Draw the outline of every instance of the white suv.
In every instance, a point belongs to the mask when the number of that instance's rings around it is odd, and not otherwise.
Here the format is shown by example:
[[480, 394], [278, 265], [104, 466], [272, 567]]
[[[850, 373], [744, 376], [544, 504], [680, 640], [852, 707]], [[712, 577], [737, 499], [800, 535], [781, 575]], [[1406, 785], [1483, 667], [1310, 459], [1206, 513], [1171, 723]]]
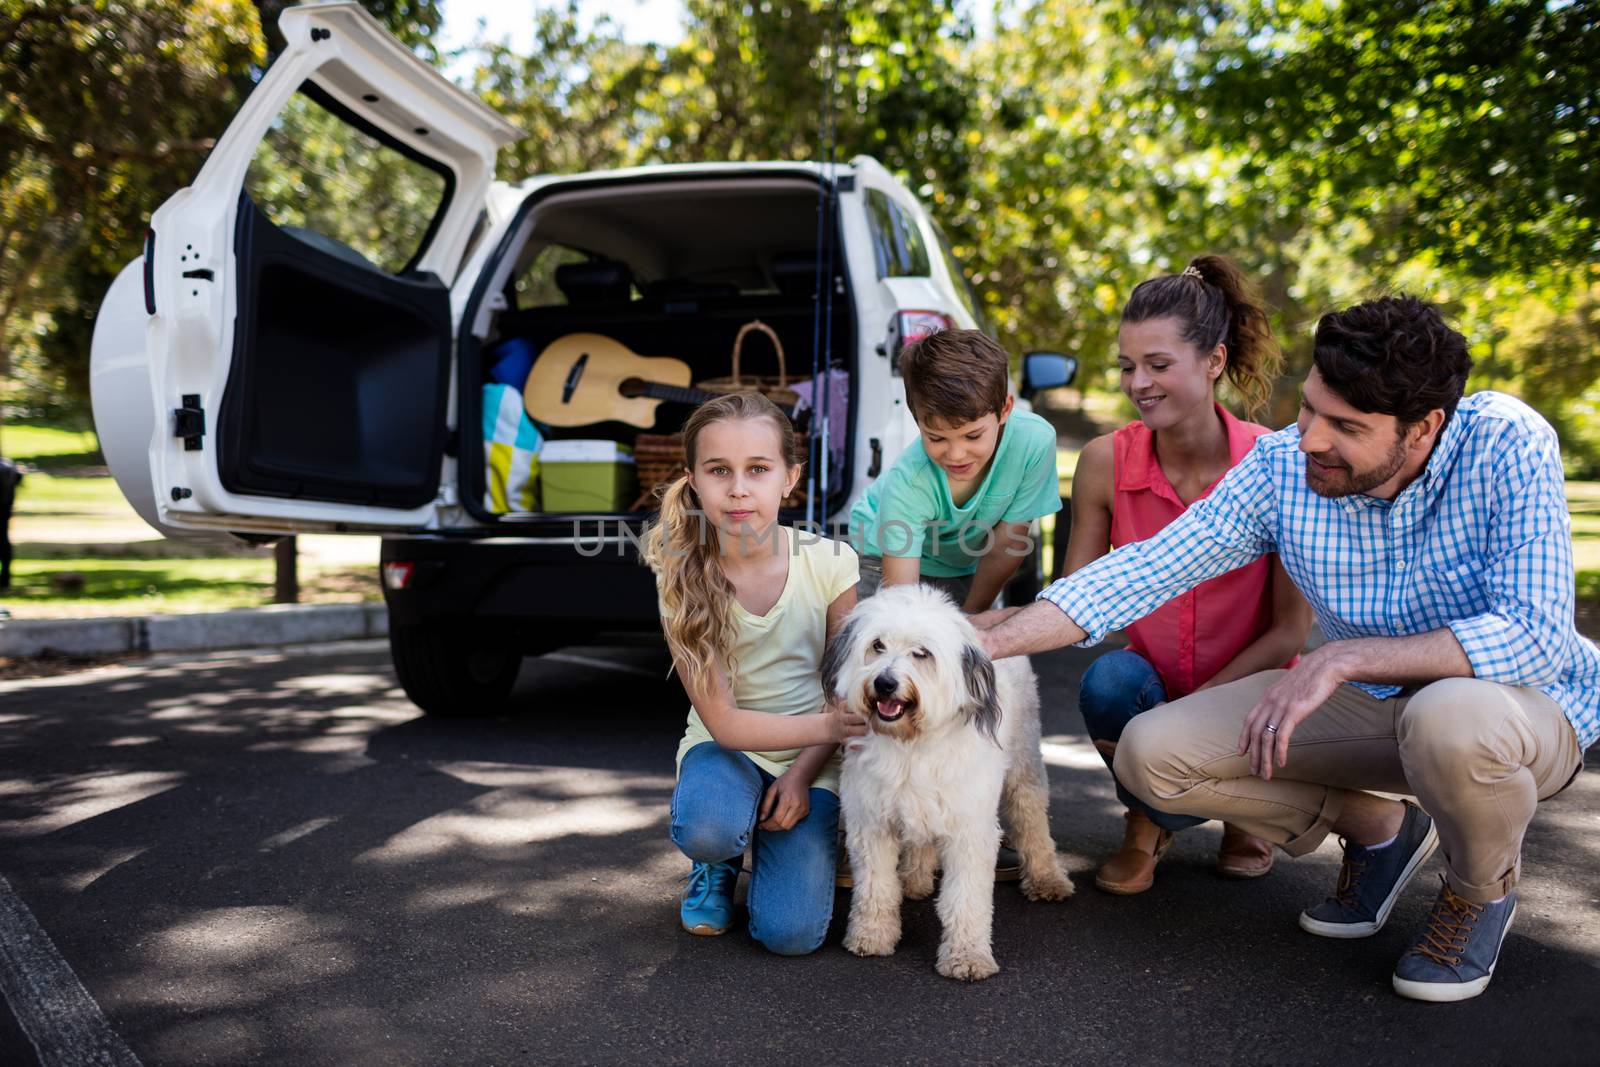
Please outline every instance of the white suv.
[[[916, 435], [892, 357], [908, 339], [942, 327], [981, 327], [980, 310], [937, 228], [914, 197], [875, 161], [665, 166], [495, 182], [495, 153], [521, 133], [404, 48], [355, 2], [290, 7], [279, 21], [288, 46], [246, 101], [193, 181], [153, 215], [144, 251], [108, 290], [94, 333], [91, 372], [95, 421], [112, 474], [138, 513], [164, 535], [193, 540], [269, 539], [296, 531], [380, 532], [394, 663], [408, 695], [440, 715], [488, 710], [507, 694], [522, 656], [609, 630], [657, 627], [652, 579], [637, 562], [633, 537], [645, 516], [633, 506], [589, 514], [494, 510], [488, 501], [483, 396], [497, 362], [516, 344], [547, 359], [558, 341], [580, 334], [687, 365], [691, 381], [727, 376], [733, 338], [754, 319], [781, 339], [792, 375], [830, 384], [810, 414], [815, 503], [790, 515], [839, 529], [855, 499]], [[651, 418], [624, 420], [620, 417], [546, 433], [631, 444], [640, 431], [669, 434], [691, 408], [665, 401]], [[1023, 395], [1071, 380], [1071, 358], [1032, 352], [1024, 361]], [[746, 345], [746, 373], [774, 374], [770, 347]], [[584, 370], [581, 358], [556, 391], [537, 399], [560, 404]], [[1037, 581], [1037, 559], [1024, 568], [1017, 592]]]

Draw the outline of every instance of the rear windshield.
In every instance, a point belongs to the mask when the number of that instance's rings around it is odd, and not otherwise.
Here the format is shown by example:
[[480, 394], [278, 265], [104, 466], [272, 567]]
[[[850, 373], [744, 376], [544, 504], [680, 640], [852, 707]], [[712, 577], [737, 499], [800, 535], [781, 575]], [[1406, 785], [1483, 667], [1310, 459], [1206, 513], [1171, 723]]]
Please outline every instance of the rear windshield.
[[568, 299], [556, 282], [556, 271], [561, 266], [590, 261], [593, 257], [586, 252], [561, 244], [550, 244], [539, 250], [526, 269], [514, 279], [515, 305], [521, 307], [558, 305], [569, 303]]

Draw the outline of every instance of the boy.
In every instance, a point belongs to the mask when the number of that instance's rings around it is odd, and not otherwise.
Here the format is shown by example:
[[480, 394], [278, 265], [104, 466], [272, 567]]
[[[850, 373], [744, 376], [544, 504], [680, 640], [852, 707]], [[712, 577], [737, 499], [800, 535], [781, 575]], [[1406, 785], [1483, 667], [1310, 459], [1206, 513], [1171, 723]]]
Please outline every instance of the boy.
[[920, 440], [906, 449], [893, 466], [854, 504], [849, 534], [861, 557], [858, 597], [872, 595], [879, 587], [923, 581], [948, 591], [968, 614], [988, 609], [1029, 552], [1029, 526], [1034, 519], [1060, 510], [1054, 430], [1046, 420], [1029, 412], [1013, 412], [1007, 352], [978, 330], [948, 330], [920, 338], [901, 351], [899, 366], [910, 410], [920, 429]]

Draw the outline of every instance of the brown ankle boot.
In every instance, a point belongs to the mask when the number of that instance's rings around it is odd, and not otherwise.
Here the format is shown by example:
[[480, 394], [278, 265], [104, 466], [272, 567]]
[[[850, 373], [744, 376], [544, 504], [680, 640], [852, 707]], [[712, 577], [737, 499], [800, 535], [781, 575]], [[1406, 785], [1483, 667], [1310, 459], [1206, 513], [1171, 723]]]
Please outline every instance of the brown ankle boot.
[[1226, 823], [1218, 856], [1217, 871], [1225, 877], [1240, 879], [1258, 878], [1270, 872], [1274, 864], [1276, 852], [1272, 844], [1232, 824]]
[[1129, 810], [1126, 814], [1127, 825], [1121, 849], [1097, 871], [1095, 882], [1097, 887], [1108, 892], [1121, 895], [1131, 895], [1143, 892], [1152, 887], [1155, 867], [1174, 839], [1173, 833], [1156, 826], [1143, 812]]

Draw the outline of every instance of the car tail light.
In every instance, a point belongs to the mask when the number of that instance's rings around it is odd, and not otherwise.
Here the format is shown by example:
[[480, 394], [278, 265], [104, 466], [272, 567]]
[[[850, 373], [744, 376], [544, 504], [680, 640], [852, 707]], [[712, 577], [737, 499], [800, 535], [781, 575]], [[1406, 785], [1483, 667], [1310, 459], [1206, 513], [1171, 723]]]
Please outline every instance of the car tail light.
[[409, 584], [415, 571], [415, 563], [407, 561], [386, 562], [383, 566], [383, 580], [386, 587], [392, 591], [404, 590]]
[[927, 310], [901, 310], [898, 314], [898, 326], [899, 342], [902, 349], [908, 344], [940, 331], [954, 328], [957, 323], [948, 315], [939, 311]]

